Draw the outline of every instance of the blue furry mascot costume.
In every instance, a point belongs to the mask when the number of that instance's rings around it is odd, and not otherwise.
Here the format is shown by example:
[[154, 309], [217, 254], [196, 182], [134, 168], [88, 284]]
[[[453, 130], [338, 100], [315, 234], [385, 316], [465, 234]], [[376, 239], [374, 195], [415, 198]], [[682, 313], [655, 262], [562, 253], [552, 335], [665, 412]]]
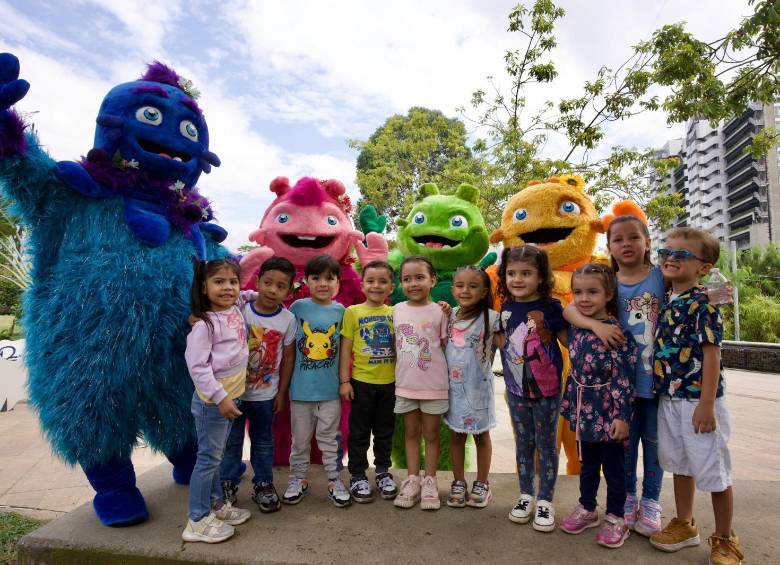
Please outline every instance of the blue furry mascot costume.
[[193, 275], [192, 258], [215, 258], [226, 253], [219, 245], [227, 233], [213, 223], [210, 205], [194, 188], [200, 173], [219, 165], [218, 157], [208, 150], [208, 131], [191, 83], [160, 63], [154, 63], [140, 80], [118, 85], [107, 94], [98, 112], [94, 147], [80, 162], [54, 162], [11, 107], [25, 96], [30, 85], [19, 78], [19, 60], [11, 54], [0, 54], [0, 186], [15, 203], [15, 211], [27, 229], [33, 283], [23, 300], [30, 400], [56, 453], [71, 464], [79, 463], [95, 491], [94, 508], [102, 524], [121, 527], [148, 519], [146, 503], [136, 486], [131, 454], [139, 434], [173, 463], [173, 478], [180, 484], [188, 484], [197, 451], [190, 405], [193, 388], [183, 357], [188, 329], [189, 292]]

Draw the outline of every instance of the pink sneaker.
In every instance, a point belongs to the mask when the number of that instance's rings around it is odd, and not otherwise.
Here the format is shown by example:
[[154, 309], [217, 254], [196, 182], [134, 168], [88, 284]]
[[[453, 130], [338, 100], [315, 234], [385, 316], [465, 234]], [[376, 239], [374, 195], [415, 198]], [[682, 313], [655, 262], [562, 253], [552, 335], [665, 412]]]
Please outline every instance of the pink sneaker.
[[425, 476], [421, 482], [421, 501], [420, 505], [422, 510], [438, 510], [440, 507], [440, 501], [436, 476]]
[[402, 508], [411, 508], [420, 500], [421, 490], [421, 483], [419, 475], [411, 475], [402, 482], [399, 494], [397, 496], [394, 501], [394, 506]]
[[622, 546], [625, 540], [629, 537], [630, 533], [623, 518], [619, 518], [611, 514], [606, 514], [603, 526], [596, 536], [596, 540], [599, 545], [610, 548], [617, 548]]
[[586, 529], [595, 527], [599, 525], [598, 511], [588, 511], [579, 503], [570, 515], [563, 519], [560, 523], [560, 528], [565, 532], [571, 534], [578, 534], [582, 532]]
[[635, 525], [637, 518], [638, 503], [636, 495], [627, 494], [624, 506], [624, 519], [628, 528], [633, 529]]
[[655, 533], [661, 531], [662, 527], [661, 518], [661, 508], [658, 502], [651, 499], [642, 498], [636, 523], [633, 529], [638, 533], [644, 536], [649, 537]]

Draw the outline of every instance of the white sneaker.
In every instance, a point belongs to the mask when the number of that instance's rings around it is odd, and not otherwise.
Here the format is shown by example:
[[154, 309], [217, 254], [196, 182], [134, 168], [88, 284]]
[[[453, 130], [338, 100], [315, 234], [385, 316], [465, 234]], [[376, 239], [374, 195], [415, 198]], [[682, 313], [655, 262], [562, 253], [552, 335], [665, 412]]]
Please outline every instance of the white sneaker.
[[440, 507], [440, 500], [436, 476], [426, 476], [421, 480], [421, 501], [420, 505], [422, 510], [438, 510]]
[[551, 502], [543, 500], [538, 500], [536, 504], [536, 510], [533, 525], [534, 529], [541, 532], [552, 532], [555, 528], [555, 515], [553, 506]]
[[336, 478], [328, 482], [328, 494], [330, 499], [336, 507], [345, 507], [350, 505], [352, 501], [350, 493], [346, 488], [341, 478]]
[[282, 501], [287, 504], [298, 504], [308, 492], [308, 480], [292, 477], [289, 480], [288, 485], [283, 496]]
[[230, 502], [226, 502], [218, 509], [214, 508], [213, 512], [217, 519], [232, 526], [243, 524], [251, 517], [251, 513], [248, 509], [243, 509], [233, 506]]
[[232, 526], [221, 521], [216, 517], [214, 513], [210, 513], [206, 516], [196, 523], [189, 519], [186, 527], [182, 534], [182, 539], [187, 542], [195, 542], [218, 543], [226, 540], [234, 535], [235, 530]]
[[524, 524], [531, 520], [534, 504], [534, 497], [527, 494], [522, 494], [519, 498], [516, 504], [509, 513], [508, 518], [515, 523]]

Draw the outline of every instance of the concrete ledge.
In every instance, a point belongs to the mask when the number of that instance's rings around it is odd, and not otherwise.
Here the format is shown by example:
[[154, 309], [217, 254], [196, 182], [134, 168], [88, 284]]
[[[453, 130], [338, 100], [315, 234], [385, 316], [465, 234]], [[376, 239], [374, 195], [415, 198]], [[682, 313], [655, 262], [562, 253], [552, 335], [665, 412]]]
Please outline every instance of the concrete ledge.
[[[247, 564], [446, 563], [580, 563], [651, 564], [706, 563], [709, 550], [705, 540], [714, 527], [708, 496], [698, 495], [696, 509], [702, 536], [702, 546], [664, 555], [651, 547], [646, 539], [634, 533], [621, 550], [609, 550], [595, 545], [593, 529], [575, 537], [558, 530], [549, 534], [536, 533], [529, 525], [515, 525], [505, 517], [518, 495], [517, 478], [509, 473], [491, 476], [495, 499], [486, 509], [451, 509], [444, 506], [437, 512], [424, 512], [419, 509], [401, 510], [378, 498], [372, 503], [338, 510], [328, 502], [321, 468], [313, 468], [310, 495], [296, 506], [284, 506], [278, 514], [262, 515], [251, 504], [246, 476], [239, 494], [239, 504], [254, 511], [251, 520], [238, 528], [235, 538], [219, 545], [184, 544], [179, 537], [186, 521], [187, 488], [174, 485], [170, 478], [170, 466], [165, 463], [141, 476], [138, 484], [146, 498], [152, 518], [147, 524], [114, 530], [100, 525], [88, 503], [21, 539], [18, 549], [20, 565], [79, 565], [211, 563], [229, 565]], [[780, 483], [767, 481], [743, 481], [735, 483], [735, 528], [743, 541], [747, 562], [754, 564], [777, 564], [780, 560], [780, 541], [776, 529], [780, 519]], [[578, 496], [578, 478], [560, 476], [555, 499], [559, 518], [573, 508]], [[665, 519], [673, 514], [672, 483], [664, 482], [663, 501]], [[439, 484], [442, 497], [448, 488], [451, 474], [441, 472]], [[280, 470], [275, 478], [277, 486], [286, 486], [286, 475]]]

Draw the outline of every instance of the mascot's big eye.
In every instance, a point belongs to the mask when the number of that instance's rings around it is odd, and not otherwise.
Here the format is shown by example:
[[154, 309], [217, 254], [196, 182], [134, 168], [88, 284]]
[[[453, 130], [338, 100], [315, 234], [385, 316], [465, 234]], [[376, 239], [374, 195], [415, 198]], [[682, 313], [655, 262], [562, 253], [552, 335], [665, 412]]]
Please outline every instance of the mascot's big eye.
[[338, 225], [338, 219], [335, 217], [330, 215], [326, 217], [326, 221], [329, 225], [334, 226]]
[[180, 132], [183, 136], [192, 141], [198, 141], [198, 131], [195, 125], [191, 121], [187, 120], [183, 120], [180, 124]]
[[426, 221], [426, 217], [424, 213], [420, 212], [413, 217], [413, 222], [416, 224], [420, 225], [425, 223]]
[[468, 228], [468, 221], [464, 216], [460, 215], [455, 215], [450, 219], [450, 223], [451, 227], [456, 228]]
[[561, 205], [559, 209], [561, 213], [568, 215], [577, 214], [580, 212], [580, 207], [575, 202], [569, 201], [564, 201]]
[[277, 217], [277, 222], [281, 224], [283, 224], [289, 221], [289, 219], [290, 219], [288, 214], [279, 214]]
[[524, 209], [519, 209], [515, 211], [514, 215], [514, 219], [518, 221], [522, 221], [526, 219], [527, 217], [527, 211]]
[[137, 120], [146, 123], [157, 126], [162, 123], [163, 116], [160, 110], [151, 106], [145, 106], [137, 109], [135, 116]]

